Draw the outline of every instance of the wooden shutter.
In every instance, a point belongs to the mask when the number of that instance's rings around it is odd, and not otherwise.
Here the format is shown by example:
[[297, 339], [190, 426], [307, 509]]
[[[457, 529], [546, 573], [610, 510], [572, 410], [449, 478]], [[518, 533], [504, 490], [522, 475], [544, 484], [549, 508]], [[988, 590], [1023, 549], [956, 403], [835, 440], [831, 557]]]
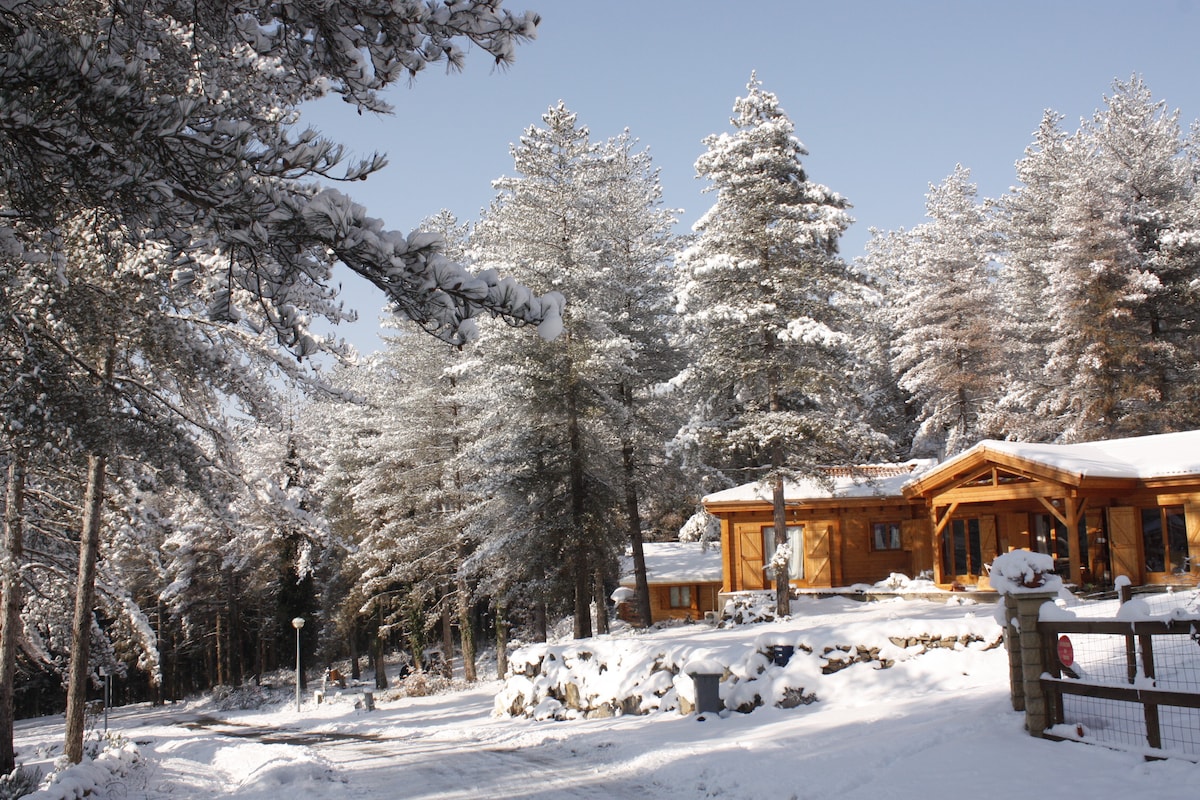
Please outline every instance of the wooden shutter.
[[915, 577], [924, 571], [933, 569], [933, 554], [931, 528], [929, 519], [912, 519], [902, 521], [902, 547], [911, 552], [911, 558], [910, 577]]
[[985, 573], [984, 567], [990, 565], [997, 555], [997, 526], [995, 517], [986, 515], [979, 518], [979, 535], [982, 564], [971, 565], [975, 574], [980, 575]]
[[810, 586], [832, 587], [831, 543], [834, 523], [827, 521], [817, 521], [805, 524], [806, 570], [806, 583]]
[[1137, 521], [1137, 509], [1130, 507], [1112, 507], [1107, 510], [1113, 578], [1125, 575], [1136, 585], [1144, 582], [1145, 578], [1142, 567], [1141, 543]]
[[1200, 505], [1187, 503], [1184, 507], [1189, 552], [1188, 553], [1191, 575], [1195, 576], [1200, 575]]
[[765, 588], [762, 528], [761, 523], [743, 523], [735, 526], [735, 532], [738, 542], [738, 556], [737, 561], [738, 585], [735, 590], [752, 590]]
[[841, 518], [840, 535], [835, 543], [840, 549], [835, 570], [831, 570], [830, 580], [839, 585], [863, 581], [875, 581], [885, 576], [876, 576], [871, 560], [873, 544], [873, 527], [865, 518], [847, 515]]

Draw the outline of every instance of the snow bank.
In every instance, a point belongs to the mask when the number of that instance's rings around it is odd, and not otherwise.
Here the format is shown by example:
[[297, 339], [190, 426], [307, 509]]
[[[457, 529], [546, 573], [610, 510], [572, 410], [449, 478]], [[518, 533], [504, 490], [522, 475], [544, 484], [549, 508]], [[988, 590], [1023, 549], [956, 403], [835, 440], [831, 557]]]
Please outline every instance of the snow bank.
[[[661, 637], [602, 637], [561, 645], [540, 644], [521, 648], [509, 658], [509, 673], [495, 699], [493, 715], [563, 720], [675, 711], [688, 715], [695, 707], [694, 673], [720, 674], [719, 694], [726, 708], [746, 713], [763, 706], [792, 708], [834, 696], [848, 699], [854, 694], [830, 682], [833, 675], [849, 669], [883, 671], [932, 653], [992, 649], [1000, 644], [1000, 628], [990, 614], [976, 614], [971, 605], [895, 600], [872, 604], [837, 598], [825, 600], [803, 599], [793, 602], [793, 616], [784, 621], [764, 623], [759, 634], [747, 637], [746, 628], [718, 628], [696, 625], [663, 630]], [[881, 622], [880, 608], [898, 604]], [[911, 677], [897, 675], [896, 680], [907, 685]]]
[[78, 764], [66, 765], [61, 769], [51, 773], [43, 780], [39, 790], [25, 796], [26, 800], [77, 800], [87, 797], [106, 796], [105, 789], [115, 781], [130, 774], [140, 762], [138, 752], [134, 743], [121, 739], [110, 739], [106, 748], [93, 759], [86, 759]]

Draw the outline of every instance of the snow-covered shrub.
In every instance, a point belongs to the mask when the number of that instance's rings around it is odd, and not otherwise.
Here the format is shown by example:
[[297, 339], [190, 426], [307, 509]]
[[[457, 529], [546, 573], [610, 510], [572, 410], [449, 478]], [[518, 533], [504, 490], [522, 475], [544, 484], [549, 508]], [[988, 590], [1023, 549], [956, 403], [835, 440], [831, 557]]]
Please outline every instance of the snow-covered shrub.
[[1053, 574], [1054, 560], [1050, 555], [1024, 550], [1014, 550], [996, 557], [992, 564], [989, 576], [992, 587], [1001, 594], [1009, 594], [1032, 590], [1043, 591], [1056, 591], [1062, 587], [1061, 577]]
[[19, 765], [12, 772], [0, 777], [0, 800], [16, 800], [25, 796], [36, 790], [42, 779], [42, 772], [35, 768], [29, 768]]
[[108, 796], [105, 789], [115, 781], [128, 777], [140, 764], [138, 750], [132, 742], [117, 734], [111, 733], [99, 741], [103, 748], [94, 758], [86, 757], [78, 764], [71, 764], [62, 757], [56, 762], [54, 770], [42, 781], [38, 790], [24, 796], [27, 800], [80, 800], [84, 798]]
[[726, 603], [722, 611], [720, 620], [719, 627], [732, 627], [738, 625], [771, 622], [776, 619], [774, 592], [740, 592], [733, 595]]
[[701, 509], [690, 517], [678, 531], [678, 542], [701, 542], [706, 544], [720, 541], [720, 521], [705, 510]]
[[284, 702], [290, 697], [290, 692], [286, 695], [272, 688], [258, 685], [252, 682], [248, 682], [238, 687], [233, 687], [221, 685], [214, 687], [211, 693], [212, 701], [220, 711], [253, 710]]
[[422, 697], [434, 695], [450, 690], [453, 685], [453, 681], [447, 678], [439, 672], [428, 670], [417, 670], [400, 679], [400, 687], [404, 696], [415, 697]]

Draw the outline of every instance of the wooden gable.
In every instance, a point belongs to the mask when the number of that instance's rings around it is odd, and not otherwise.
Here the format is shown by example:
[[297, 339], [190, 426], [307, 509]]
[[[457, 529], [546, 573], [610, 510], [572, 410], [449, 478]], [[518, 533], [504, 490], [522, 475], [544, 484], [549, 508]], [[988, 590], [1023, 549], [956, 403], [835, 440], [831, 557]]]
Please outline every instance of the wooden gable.
[[1135, 489], [1138, 483], [1135, 479], [1091, 476], [985, 447], [977, 447], [963, 455], [932, 469], [905, 487], [904, 494], [910, 498], [920, 497], [934, 507], [965, 503], [989, 503], [1085, 496], [1091, 494]]

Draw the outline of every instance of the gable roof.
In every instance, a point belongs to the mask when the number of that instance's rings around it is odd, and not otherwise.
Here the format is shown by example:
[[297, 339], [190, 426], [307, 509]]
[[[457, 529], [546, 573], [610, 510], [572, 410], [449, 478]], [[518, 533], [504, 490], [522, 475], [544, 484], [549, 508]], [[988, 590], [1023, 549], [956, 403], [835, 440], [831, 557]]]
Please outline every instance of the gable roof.
[[1200, 477], [1200, 430], [1072, 444], [1045, 444], [990, 440], [983, 440], [966, 451], [929, 470], [906, 485], [903, 492], [910, 497], [938, 489], [989, 463], [1010, 467], [1069, 486], [1128, 483], [1193, 476]]
[[[895, 463], [821, 468], [827, 479], [809, 478], [785, 482], [785, 503], [800, 504], [806, 502], [855, 498], [902, 498], [902, 487], [938, 463], [933, 459], [915, 459], [901, 463]], [[702, 498], [702, 503], [710, 512], [725, 506], [772, 503], [772, 485], [762, 482], [753, 482], [710, 494]]]

